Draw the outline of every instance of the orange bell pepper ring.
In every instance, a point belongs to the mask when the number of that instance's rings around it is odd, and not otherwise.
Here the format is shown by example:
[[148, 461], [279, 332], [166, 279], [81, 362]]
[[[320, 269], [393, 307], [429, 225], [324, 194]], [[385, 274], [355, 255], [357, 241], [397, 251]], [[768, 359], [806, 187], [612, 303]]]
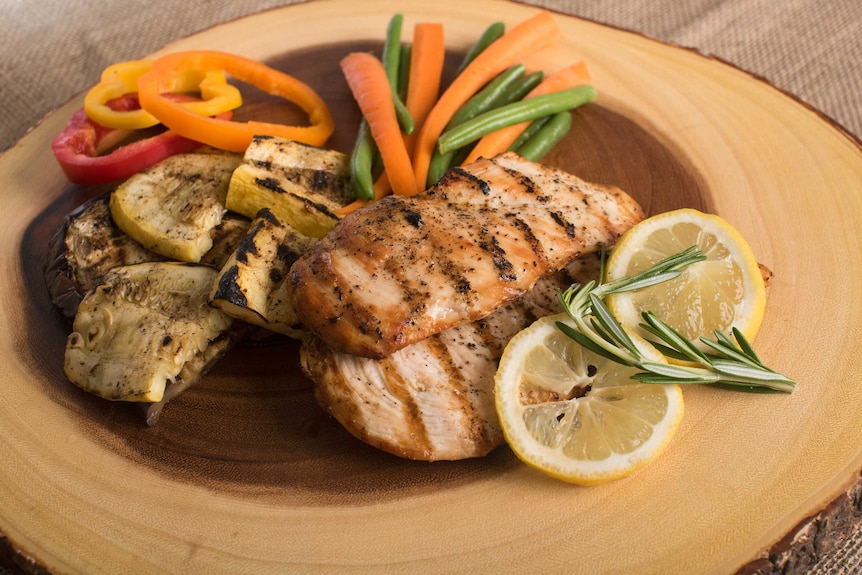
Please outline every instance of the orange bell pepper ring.
[[[143, 129], [159, 124], [159, 120], [144, 109], [125, 111], [112, 109], [107, 103], [112, 100], [130, 94], [138, 92], [138, 81], [140, 76], [151, 69], [152, 62], [148, 60], [136, 60], [114, 64], [104, 69], [99, 83], [90, 90], [85, 97], [84, 108], [87, 117], [105, 127], [130, 130]], [[190, 70], [176, 76], [176, 80], [167, 91], [174, 93], [200, 92], [202, 100], [177, 103], [192, 112], [206, 116], [214, 116], [240, 107], [242, 103], [241, 93], [237, 87], [228, 84], [224, 74], [217, 70]]]
[[[314, 90], [300, 80], [251, 59], [219, 51], [202, 50], [171, 53], [155, 60], [150, 70], [138, 79], [138, 93], [141, 106], [171, 130], [181, 135], [224, 150], [244, 152], [255, 135], [268, 135], [290, 139], [316, 146], [323, 146], [334, 130], [334, 122], [328, 106]], [[222, 120], [196, 114], [164, 96], [163, 92], [171, 91], [177, 75], [190, 70], [220, 70], [267, 93], [284, 98], [298, 105], [307, 114], [309, 125], [299, 126], [252, 121], [244, 122]]]

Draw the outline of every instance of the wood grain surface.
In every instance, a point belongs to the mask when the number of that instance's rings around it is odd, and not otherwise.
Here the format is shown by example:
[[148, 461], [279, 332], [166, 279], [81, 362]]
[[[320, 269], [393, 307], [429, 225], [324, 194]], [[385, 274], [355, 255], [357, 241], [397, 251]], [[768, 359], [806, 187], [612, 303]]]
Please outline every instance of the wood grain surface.
[[[705, 388], [686, 389], [686, 417], [668, 452], [655, 463], [625, 479], [590, 489], [570, 486], [545, 477], [519, 463], [505, 446], [482, 459], [428, 464], [400, 460], [359, 443], [322, 415], [297, 367], [294, 344], [234, 349], [203, 382], [169, 405], [157, 426], [148, 429], [134, 406], [104, 402], [77, 390], [62, 377], [62, 353], [68, 326], [51, 308], [41, 272], [48, 239], [68, 211], [105, 188], [85, 189], [66, 183], [48, 148], [82, 98], [70, 101], [0, 158], [0, 184], [5, 207], [0, 216], [3, 315], [0, 324], [0, 539], [6, 554], [31, 571], [55, 573], [368, 573], [377, 572], [732, 573], [748, 565], [855, 484], [862, 462], [862, 373], [854, 339], [862, 333], [862, 305], [856, 294], [862, 275], [858, 230], [862, 225], [862, 151], [858, 143], [811, 109], [753, 77], [719, 61], [595, 23], [558, 15], [566, 40], [555, 54], [558, 64], [585, 58], [592, 71], [600, 99], [576, 112], [573, 132], [546, 160], [592, 181], [618, 185], [638, 199], [650, 214], [687, 205], [723, 215], [747, 237], [762, 263], [774, 271], [764, 323], [755, 345], [766, 363], [799, 380], [793, 395], [746, 395]], [[533, 8], [495, 0], [420, 2], [327, 0], [280, 9], [227, 24], [165, 47], [164, 52], [195, 47], [223, 49], [265, 61], [310, 82], [330, 104], [339, 128], [330, 145], [347, 150], [358, 118], [336, 62], [351, 49], [378, 50], [391, 13], [404, 12], [407, 39], [415, 21], [443, 21], [453, 63], [488, 23], [500, 19], [511, 25], [535, 13]], [[249, 91], [247, 114], [292, 114], [272, 100]]]

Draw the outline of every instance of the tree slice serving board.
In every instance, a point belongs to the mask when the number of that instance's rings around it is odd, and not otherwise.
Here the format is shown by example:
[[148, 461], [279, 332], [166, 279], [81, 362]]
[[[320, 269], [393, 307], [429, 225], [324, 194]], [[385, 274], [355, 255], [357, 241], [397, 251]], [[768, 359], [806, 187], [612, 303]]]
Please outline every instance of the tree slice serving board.
[[[323, 416], [297, 366], [294, 344], [234, 350], [203, 382], [169, 405], [157, 426], [148, 429], [134, 406], [108, 403], [80, 392], [62, 377], [62, 353], [68, 326], [51, 308], [41, 276], [47, 241], [67, 212], [100, 190], [68, 185], [48, 146], [83, 99], [82, 94], [54, 113], [0, 158], [2, 302], [0, 331], [0, 532], [4, 556], [31, 571], [55, 573], [345, 573], [408, 572], [725, 573], [769, 567], [768, 549], [798, 545], [797, 529], [853, 486], [862, 467], [862, 373], [855, 342], [862, 332], [862, 304], [856, 287], [862, 279], [858, 232], [862, 227], [862, 152], [858, 143], [820, 114], [741, 70], [690, 51], [588, 21], [557, 14], [566, 41], [554, 56], [560, 64], [583, 58], [589, 63], [600, 99], [576, 112], [573, 132], [546, 160], [585, 178], [626, 188], [651, 213], [688, 205], [723, 215], [748, 238], [760, 261], [774, 271], [765, 320], [754, 344], [767, 364], [799, 380], [793, 395], [747, 395], [706, 388], [686, 388], [686, 416], [666, 455], [628, 478], [589, 489], [563, 484], [525, 467], [504, 446], [483, 459], [428, 464], [401, 460], [361, 444]], [[536, 9], [497, 0], [419, 2], [323, 0], [276, 10], [225, 24], [165, 47], [163, 52], [192, 48], [222, 49], [265, 61], [307, 81], [327, 99], [339, 125], [331, 146], [348, 150], [358, 119], [336, 62], [350, 50], [379, 50], [389, 17], [404, 12], [406, 40], [417, 20], [443, 21], [451, 54], [449, 69], [493, 19], [512, 25], [532, 15]], [[245, 113], [291, 118], [290, 107], [249, 91]]]

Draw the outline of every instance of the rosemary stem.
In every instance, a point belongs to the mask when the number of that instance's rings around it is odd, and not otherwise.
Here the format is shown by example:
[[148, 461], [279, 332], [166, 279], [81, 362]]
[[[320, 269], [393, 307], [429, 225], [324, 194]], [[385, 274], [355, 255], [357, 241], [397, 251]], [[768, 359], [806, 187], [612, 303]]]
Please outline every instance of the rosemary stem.
[[[640, 289], [678, 277], [688, 265], [707, 259], [702, 251], [693, 246], [659, 262], [650, 268], [634, 276], [626, 276], [609, 282], [593, 281], [583, 285], [576, 284], [558, 295], [559, 301], [575, 325], [576, 334], [570, 327], [560, 324], [561, 328], [583, 345], [619, 363], [641, 369], [631, 378], [644, 383], [667, 384], [713, 384], [744, 391], [776, 391], [789, 393], [795, 390], [795, 381], [764, 366], [740, 330], [733, 329], [733, 339], [728, 335], [718, 332], [715, 341], [700, 338], [715, 354], [705, 353], [676, 330], [648, 312], [643, 314], [646, 323], [642, 325], [657, 341], [653, 341], [665, 354], [690, 361], [694, 366], [646, 360], [630, 337], [604, 304], [602, 299], [611, 294]], [[602, 268], [604, 269], [604, 250]]]

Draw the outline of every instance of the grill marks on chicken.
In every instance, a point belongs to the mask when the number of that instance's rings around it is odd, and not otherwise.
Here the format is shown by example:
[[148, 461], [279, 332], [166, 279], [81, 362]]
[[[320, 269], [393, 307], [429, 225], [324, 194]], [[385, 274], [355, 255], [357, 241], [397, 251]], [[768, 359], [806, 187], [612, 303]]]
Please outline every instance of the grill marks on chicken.
[[382, 359], [365, 358], [334, 351], [318, 338], [311, 336], [303, 341], [300, 357], [302, 369], [315, 383], [315, 395], [320, 405], [350, 433], [368, 444], [401, 457], [418, 460], [457, 460], [483, 456], [504, 442], [495, 410], [493, 392], [495, 372], [505, 345], [519, 331], [540, 317], [561, 311], [554, 290], [598, 277], [598, 257], [588, 256], [577, 260], [558, 273], [542, 279], [522, 298], [508, 303], [481, 320], [458, 325], [403, 348]]
[[293, 266], [290, 276], [291, 293], [298, 315], [305, 326], [336, 351], [377, 359], [456, 325], [480, 319], [529, 290], [540, 277], [559, 270], [580, 255], [595, 251], [601, 243], [611, 244], [644, 215], [638, 204], [618, 188], [591, 184], [563, 171], [527, 161], [511, 152], [452, 170], [425, 193], [410, 197], [389, 196], [343, 219], [331, 232]]

